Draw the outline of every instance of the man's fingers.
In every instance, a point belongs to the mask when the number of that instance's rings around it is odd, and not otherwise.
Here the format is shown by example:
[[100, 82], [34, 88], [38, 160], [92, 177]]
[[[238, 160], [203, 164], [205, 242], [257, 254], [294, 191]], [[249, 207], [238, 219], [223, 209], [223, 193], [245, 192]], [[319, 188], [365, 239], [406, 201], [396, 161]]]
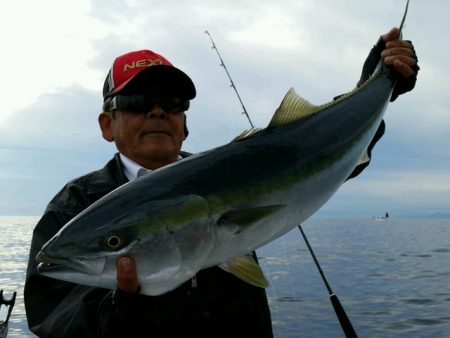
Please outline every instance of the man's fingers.
[[412, 66], [416, 64], [416, 60], [413, 58], [407, 55], [403, 55], [395, 54], [393, 55], [385, 56], [383, 59], [385, 63], [389, 65], [393, 64], [396, 60], [400, 61], [405, 64], [411, 67]]
[[391, 48], [400, 47], [410, 49], [414, 48], [411, 42], [412, 41], [396, 39], [395, 40], [391, 40], [387, 42], [386, 43], [386, 48]]
[[117, 276], [118, 288], [122, 291], [130, 293], [136, 293], [139, 289], [139, 281], [137, 276], [137, 272], [135, 263], [133, 259], [129, 257], [120, 257], [117, 262]]
[[408, 64], [397, 58], [393, 59], [391, 62], [387, 62], [388, 58], [385, 58], [385, 63], [389, 65], [392, 65], [397, 72], [401, 74], [404, 78], [407, 78], [413, 75], [414, 75], [415, 72], [412, 67]]
[[392, 48], [388, 49], [385, 49], [381, 54], [381, 58], [385, 59], [389, 57], [397, 57], [404, 59], [403, 61], [411, 65], [415, 63], [416, 62], [415, 60], [414, 53], [411, 49], [405, 48]]
[[399, 29], [395, 27], [394, 27], [387, 33], [383, 35], [382, 34], [382, 39], [386, 42], [393, 40], [398, 38], [399, 33]]
[[407, 78], [415, 74], [414, 67], [417, 63], [417, 58], [416, 58], [412, 43], [408, 41], [398, 39], [398, 29], [393, 29], [388, 33], [382, 36], [386, 40], [386, 49], [382, 50], [381, 56], [386, 65], [392, 65], [396, 71], [406, 78]]

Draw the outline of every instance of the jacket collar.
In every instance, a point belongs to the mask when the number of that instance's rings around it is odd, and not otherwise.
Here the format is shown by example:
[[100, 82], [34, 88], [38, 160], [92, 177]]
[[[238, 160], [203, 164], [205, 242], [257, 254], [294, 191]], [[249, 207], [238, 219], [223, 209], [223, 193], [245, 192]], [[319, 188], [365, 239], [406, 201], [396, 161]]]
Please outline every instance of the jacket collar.
[[116, 153], [112, 159], [101, 169], [92, 173], [90, 176], [86, 186], [88, 194], [95, 194], [109, 192], [126, 183], [128, 180], [124, 174], [122, 164], [120, 160], [119, 153]]
[[[101, 169], [92, 173], [91, 173], [86, 186], [88, 194], [104, 194], [109, 192], [128, 182], [128, 178], [125, 176], [122, 162], [121, 161], [119, 153], [116, 153], [112, 159]], [[187, 152], [181, 151], [180, 156], [184, 158], [189, 156], [192, 154]]]

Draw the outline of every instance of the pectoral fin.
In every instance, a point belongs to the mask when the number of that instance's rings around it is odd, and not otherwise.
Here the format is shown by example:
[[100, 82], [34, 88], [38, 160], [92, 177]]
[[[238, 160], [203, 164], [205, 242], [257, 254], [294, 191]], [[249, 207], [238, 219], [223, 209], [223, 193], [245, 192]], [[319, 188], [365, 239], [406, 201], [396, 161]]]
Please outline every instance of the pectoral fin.
[[266, 278], [261, 268], [258, 264], [250, 254], [244, 256], [231, 259], [224, 263], [218, 266], [222, 269], [233, 274], [237, 277], [246, 282], [252, 285], [264, 288], [268, 287], [269, 283]]
[[276, 205], [272, 205], [252, 208], [235, 210], [228, 211], [223, 214], [220, 218], [217, 223], [219, 226], [234, 225], [238, 227], [236, 233], [240, 232], [243, 228], [247, 227], [255, 222], [260, 220], [276, 212], [285, 206], [281, 204]]

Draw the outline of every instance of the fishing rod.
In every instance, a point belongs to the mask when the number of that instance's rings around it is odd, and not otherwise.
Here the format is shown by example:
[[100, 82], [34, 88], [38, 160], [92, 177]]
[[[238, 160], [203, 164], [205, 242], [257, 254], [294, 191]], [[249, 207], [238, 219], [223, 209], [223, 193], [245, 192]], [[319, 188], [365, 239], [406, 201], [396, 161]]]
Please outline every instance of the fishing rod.
[[234, 90], [243, 109], [242, 115], [243, 114], [245, 114], [252, 128], [254, 128], [254, 126], [247, 111], [241, 98], [234, 83], [222, 58], [214, 42], [210, 33], [206, 30], [205, 31], [205, 35], [206, 33], [209, 37], [211, 41], [213, 50], [214, 48], [220, 60], [221, 64], [220, 64], [224, 69], [230, 81], [230, 85]]
[[349, 338], [358, 337], [344, 309], [335, 293], [332, 290], [316, 257], [314, 252], [302, 228], [301, 224], [299, 224], [298, 227], [306, 244], [311, 255], [320, 274], [325, 285], [328, 291], [330, 296], [330, 300], [346, 337]]
[[[298, 227], [312, 257], [326, 287], [330, 295], [330, 300], [332, 304], [341, 326], [347, 338], [353, 338], [357, 337], [352, 325], [344, 309], [335, 293], [332, 290], [315, 255], [303, 230], [301, 224], [299, 224]], [[216, 50], [217, 55], [218, 55], [221, 62], [221, 66], [223, 66], [227, 74], [233, 88], [240, 102], [245, 114], [247, 117], [252, 128], [255, 128], [247, 112], [239, 94], [229, 73], [209, 32], [205, 29], [205, 34], [207, 34], [212, 42], [212, 48]]]

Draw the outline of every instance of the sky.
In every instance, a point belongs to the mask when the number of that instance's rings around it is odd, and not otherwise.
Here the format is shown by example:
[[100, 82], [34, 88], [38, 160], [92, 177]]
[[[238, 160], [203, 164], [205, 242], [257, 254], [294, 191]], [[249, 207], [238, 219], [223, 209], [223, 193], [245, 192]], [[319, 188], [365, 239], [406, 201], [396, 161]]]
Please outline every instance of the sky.
[[[97, 121], [102, 104], [103, 81], [115, 57], [131, 50], [150, 49], [162, 54], [191, 77], [197, 87], [197, 96], [187, 113], [190, 134], [183, 147], [185, 151], [198, 152], [228, 143], [249, 126], [234, 92], [205, 31], [210, 31], [252, 120], [257, 127], [265, 127], [290, 86], [312, 103], [321, 104], [353, 88], [359, 78], [363, 62], [379, 36], [400, 23], [406, 1], [313, 0], [280, 1], [266, 0], [228, 1], [170, 0], [164, 2], [149, 0], [15, 0], [2, 3], [0, 14], [1, 71], [0, 148], [0, 215], [41, 215], [49, 201], [69, 180], [102, 167], [116, 152], [114, 145], [102, 139]], [[449, 79], [450, 47], [447, 41], [450, 34], [450, 2], [442, 0], [411, 0], [403, 38], [413, 41], [421, 67], [416, 88], [389, 105], [386, 112], [387, 132], [374, 149], [371, 165], [358, 177], [345, 183], [316, 215], [355, 217], [379, 216], [386, 212], [399, 217], [431, 217], [450, 215], [450, 114]]]

